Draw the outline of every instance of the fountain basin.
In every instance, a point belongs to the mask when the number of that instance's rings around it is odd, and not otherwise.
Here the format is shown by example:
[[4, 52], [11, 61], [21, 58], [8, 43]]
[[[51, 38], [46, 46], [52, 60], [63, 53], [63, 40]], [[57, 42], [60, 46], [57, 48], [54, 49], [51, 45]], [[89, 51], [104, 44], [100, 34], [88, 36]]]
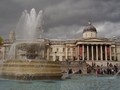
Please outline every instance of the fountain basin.
[[34, 80], [49, 79], [61, 79], [62, 73], [61, 68], [59, 62], [50, 61], [40, 60], [8, 60], [4, 61], [2, 65], [0, 67], [0, 77], [8, 79], [12, 79], [25, 80]]

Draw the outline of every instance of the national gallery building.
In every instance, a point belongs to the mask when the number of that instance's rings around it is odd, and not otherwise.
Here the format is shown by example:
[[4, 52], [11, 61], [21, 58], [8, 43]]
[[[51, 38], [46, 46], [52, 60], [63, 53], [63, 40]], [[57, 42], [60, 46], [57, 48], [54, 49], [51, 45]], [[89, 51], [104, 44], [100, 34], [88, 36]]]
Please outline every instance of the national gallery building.
[[[50, 60], [57, 61], [55, 60], [62, 61], [67, 61], [65, 60], [74, 61], [78, 61], [83, 60], [87, 62], [87, 63], [91, 65], [93, 63], [97, 64], [98, 65], [102, 65], [106, 66], [108, 62], [109, 63], [116, 64], [120, 65], [120, 42], [117, 42], [113, 40], [106, 38], [98, 38], [97, 35], [97, 29], [90, 23], [88, 23], [88, 25], [84, 27], [82, 37], [81, 39], [69, 40], [55, 40], [41, 39], [37, 39], [38, 43], [40, 41], [44, 41], [47, 47], [45, 52], [44, 53], [45, 57], [46, 55], [46, 60]], [[1, 49], [2, 55], [3, 57], [1, 58], [5, 59], [6, 53], [8, 51], [7, 47], [9, 47], [11, 43], [13, 38], [14, 38], [14, 33], [10, 33], [9, 42], [9, 43], [5, 42]]]

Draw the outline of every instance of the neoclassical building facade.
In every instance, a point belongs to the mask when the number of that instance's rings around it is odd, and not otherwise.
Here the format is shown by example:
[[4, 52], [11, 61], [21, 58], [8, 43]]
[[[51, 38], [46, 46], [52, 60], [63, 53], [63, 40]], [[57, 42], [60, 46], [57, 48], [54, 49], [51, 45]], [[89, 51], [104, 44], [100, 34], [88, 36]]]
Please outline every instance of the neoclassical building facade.
[[120, 42], [116, 42], [110, 39], [106, 38], [98, 38], [97, 35], [97, 30], [91, 23], [87, 23], [89, 24], [83, 29], [83, 37], [81, 39], [75, 40], [58, 41], [52, 40], [54, 41], [50, 41], [49, 46], [51, 47], [49, 47], [50, 49], [49, 60], [53, 60], [55, 61], [57, 59], [61, 61], [70, 60], [84, 60], [88, 63], [90, 64], [95, 63], [99, 65], [103, 65], [105, 66], [108, 64], [106, 63], [120, 64]]
[[[84, 60], [85, 61], [89, 64], [95, 63], [99, 65], [103, 65], [106, 66], [108, 62], [109, 63], [116, 64], [120, 65], [120, 42], [117, 42], [113, 40], [106, 38], [98, 38], [97, 35], [98, 33], [96, 28], [90, 23], [88, 23], [88, 24], [83, 30], [83, 35], [81, 39], [69, 40], [52, 40], [44, 39], [44, 40], [45, 43], [46, 41], [47, 49], [46, 47], [47, 54], [45, 51], [46, 55], [46, 60], [50, 60], [55, 61], [57, 60], [62, 61], [67, 61], [65, 60], [72, 61], [80, 61]], [[2, 55], [4, 60], [6, 56], [6, 55], [9, 50], [10, 45], [12, 44], [15, 39], [14, 35], [16, 34], [14, 33], [9, 34], [10, 38], [9, 40], [4, 42], [4, 44], [1, 48]], [[43, 39], [37, 39], [38, 42], [42, 40], [43, 40]]]

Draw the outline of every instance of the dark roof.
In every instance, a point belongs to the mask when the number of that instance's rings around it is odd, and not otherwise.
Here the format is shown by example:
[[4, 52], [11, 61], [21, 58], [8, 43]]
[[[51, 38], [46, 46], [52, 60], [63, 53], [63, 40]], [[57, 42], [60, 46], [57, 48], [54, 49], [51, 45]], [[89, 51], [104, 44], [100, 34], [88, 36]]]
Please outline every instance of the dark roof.
[[97, 31], [95, 27], [89, 22], [87, 26], [86, 25], [83, 31], [83, 33], [89, 31], [98, 33], [97, 32]]

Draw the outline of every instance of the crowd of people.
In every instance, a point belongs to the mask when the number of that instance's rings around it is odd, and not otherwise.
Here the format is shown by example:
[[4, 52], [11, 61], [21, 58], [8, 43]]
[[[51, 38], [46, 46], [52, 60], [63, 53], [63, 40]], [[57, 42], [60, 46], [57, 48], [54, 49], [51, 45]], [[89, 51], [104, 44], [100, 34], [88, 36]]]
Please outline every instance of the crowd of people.
[[[103, 75], [115, 75], [119, 70], [120, 72], [120, 66], [117, 64], [107, 63], [107, 65], [105, 66], [101, 64], [102, 65], [97, 65], [96, 63], [92, 63], [92, 65], [90, 65], [84, 61], [85, 62], [79, 62], [79, 65], [82, 67], [75, 68], [77, 67], [73, 68], [75, 63], [76, 66], [76, 63], [67, 62], [66, 64], [68, 65], [67, 69], [64, 71], [62, 72], [67, 72], [69, 74], [88, 74]], [[84, 70], [83, 68], [84, 66]], [[71, 65], [73, 66], [70, 66]]]
[[87, 69], [87, 73], [95, 73], [97, 75], [113, 75], [117, 73], [119, 69], [117, 64], [115, 65], [110, 64], [112, 63], [107, 63], [107, 67], [103, 67], [103, 65], [99, 66], [99, 65], [92, 64], [92, 66], [88, 66]]

